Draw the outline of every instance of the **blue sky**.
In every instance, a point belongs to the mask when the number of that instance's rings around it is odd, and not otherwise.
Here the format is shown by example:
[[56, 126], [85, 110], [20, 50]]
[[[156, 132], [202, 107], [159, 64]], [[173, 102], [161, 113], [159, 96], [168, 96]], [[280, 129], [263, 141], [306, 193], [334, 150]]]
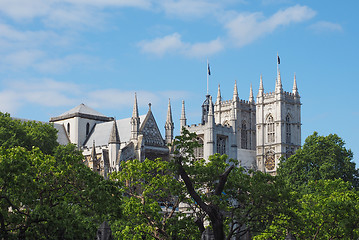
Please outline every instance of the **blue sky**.
[[182, 100], [186, 102], [188, 123], [200, 123], [200, 107], [206, 95], [206, 63], [208, 57], [212, 74], [209, 80], [209, 93], [215, 96], [220, 83], [223, 99], [231, 99], [236, 79], [240, 98], [248, 100], [250, 84], [253, 84], [254, 94], [257, 95], [260, 74], [263, 75], [265, 92], [273, 91], [275, 86], [277, 51], [281, 59], [280, 66], [284, 90], [291, 92], [294, 74], [296, 74], [299, 91], [302, 98], [302, 140], [317, 130], [322, 135], [336, 133], [345, 140], [347, 147], [352, 149], [358, 163], [359, 146], [358, 67], [359, 1], [344, 1], [239, 0], [39, 0], [0, 0], [0, 111], [8, 112], [17, 117], [46, 121], [82, 103], [117, 119], [131, 117], [134, 92], [137, 92], [141, 115], [147, 113], [149, 101], [161, 131], [166, 117], [168, 98], [171, 98], [173, 115], [177, 134]]

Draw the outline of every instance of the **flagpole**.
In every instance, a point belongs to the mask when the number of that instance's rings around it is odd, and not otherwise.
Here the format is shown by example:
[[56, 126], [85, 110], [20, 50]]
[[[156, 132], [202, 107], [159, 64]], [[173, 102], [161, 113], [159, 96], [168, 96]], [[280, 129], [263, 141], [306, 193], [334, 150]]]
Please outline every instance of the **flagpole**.
[[209, 65], [208, 61], [208, 57], [207, 60], [207, 70], [206, 68], [207, 76], [207, 96], [209, 93], [209, 71], [208, 70], [209, 66], [208, 63]]

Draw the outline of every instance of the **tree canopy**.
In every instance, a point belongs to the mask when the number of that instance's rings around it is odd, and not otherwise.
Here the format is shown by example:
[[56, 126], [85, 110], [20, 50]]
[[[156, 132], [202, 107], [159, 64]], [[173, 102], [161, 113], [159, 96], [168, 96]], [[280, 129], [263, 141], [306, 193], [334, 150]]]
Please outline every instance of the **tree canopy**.
[[313, 134], [307, 137], [302, 148], [300, 149], [293, 155], [287, 159], [282, 159], [278, 171], [278, 175], [282, 178], [292, 187], [299, 187], [307, 184], [311, 181], [314, 181], [322, 179], [342, 179], [343, 181], [347, 181], [351, 183], [353, 187], [358, 188], [359, 186], [359, 173], [353, 161], [353, 153], [349, 150], [345, 148], [345, 143], [337, 134], [331, 134], [327, 136], [320, 136], [316, 131]]

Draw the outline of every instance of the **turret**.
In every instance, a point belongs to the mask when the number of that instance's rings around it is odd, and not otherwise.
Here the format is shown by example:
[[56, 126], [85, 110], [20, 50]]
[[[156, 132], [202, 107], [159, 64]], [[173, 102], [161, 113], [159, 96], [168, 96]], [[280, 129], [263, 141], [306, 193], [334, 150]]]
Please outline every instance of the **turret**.
[[173, 136], [174, 124], [172, 118], [171, 106], [170, 99], [169, 100], [168, 105], [167, 120], [166, 118], [165, 129], [165, 140], [166, 144], [172, 143]]
[[109, 148], [109, 154], [110, 160], [109, 158], [110, 168], [110, 172], [115, 171], [117, 170], [117, 166], [116, 166], [121, 142], [120, 143], [120, 138], [116, 122], [114, 119], [110, 137], [108, 142]]
[[135, 92], [135, 97], [134, 101], [133, 112], [131, 120], [131, 140], [137, 140], [139, 134], [140, 120], [138, 111], [137, 96]]
[[180, 126], [181, 130], [179, 131], [182, 131], [182, 128], [187, 126], [185, 111], [185, 103], [183, 99], [182, 101], [182, 108], [180, 122]]
[[262, 77], [262, 73], [260, 76], [260, 84], [258, 93], [257, 97], [263, 96], [264, 92], [263, 82]]

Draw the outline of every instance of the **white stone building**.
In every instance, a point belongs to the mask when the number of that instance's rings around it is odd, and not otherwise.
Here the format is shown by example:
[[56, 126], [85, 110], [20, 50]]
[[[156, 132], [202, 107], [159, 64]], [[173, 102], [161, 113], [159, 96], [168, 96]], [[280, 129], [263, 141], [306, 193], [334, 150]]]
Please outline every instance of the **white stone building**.
[[229, 158], [238, 159], [242, 166], [255, 169], [275, 175], [281, 155], [287, 157], [294, 153], [301, 146], [301, 104], [295, 75], [292, 92], [287, 92], [283, 91], [281, 78], [279, 68], [275, 85], [275, 92], [264, 93], [262, 75], [260, 78], [260, 85], [256, 102], [254, 101], [252, 85], [250, 88], [250, 96], [248, 101], [239, 99], [237, 87], [237, 83], [235, 81], [233, 96], [231, 100], [222, 101], [220, 86], [218, 86], [217, 100], [213, 103], [211, 95], [207, 95], [202, 107], [202, 120], [200, 124], [187, 125], [184, 102], [182, 102], [182, 112], [180, 122], [181, 130], [183, 126], [191, 132], [197, 133], [199, 140], [204, 146], [195, 150], [195, 154], [197, 158], [202, 158], [206, 159], [214, 153], [227, 154]]
[[[182, 111], [180, 121], [180, 128], [185, 127], [191, 132], [197, 133], [199, 141], [204, 145], [195, 150], [196, 157], [206, 159], [214, 153], [227, 154], [229, 158], [238, 159], [242, 166], [260, 170], [275, 175], [281, 156], [290, 156], [301, 146], [301, 104], [295, 77], [292, 92], [283, 91], [279, 68], [274, 92], [264, 93], [262, 76], [260, 79], [260, 85], [256, 101], [254, 99], [252, 85], [250, 89], [250, 96], [248, 101], [239, 99], [237, 85], [235, 81], [232, 100], [222, 100], [221, 93], [219, 85], [216, 100], [213, 104], [212, 98], [208, 93], [202, 107], [202, 118], [200, 124], [187, 125], [184, 101], [182, 103]], [[149, 105], [149, 110], [146, 115], [139, 116], [136, 95], [135, 96], [132, 118], [116, 120], [112, 117], [108, 117], [82, 104], [50, 120], [59, 131], [59, 140], [60, 144], [74, 143], [82, 150], [85, 157], [85, 164], [94, 170], [105, 176], [110, 172], [118, 170], [120, 162], [135, 158], [142, 160], [146, 158], [153, 159], [159, 157], [169, 160], [170, 150], [167, 144], [172, 143], [174, 124], [172, 118], [170, 101], [168, 107], [167, 119], [165, 125], [165, 138], [163, 139]]]

